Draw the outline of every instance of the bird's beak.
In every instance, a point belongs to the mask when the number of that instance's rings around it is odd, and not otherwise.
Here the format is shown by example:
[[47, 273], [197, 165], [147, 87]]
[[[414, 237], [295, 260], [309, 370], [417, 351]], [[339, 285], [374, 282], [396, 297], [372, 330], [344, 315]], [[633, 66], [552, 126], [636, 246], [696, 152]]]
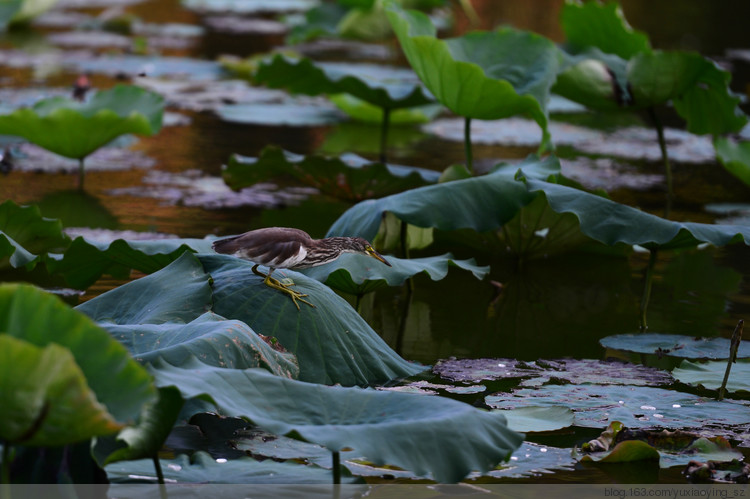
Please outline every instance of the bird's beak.
[[392, 266], [384, 257], [372, 248], [368, 248], [367, 250], [367, 254], [372, 257], [378, 260], [386, 265], [390, 267]]

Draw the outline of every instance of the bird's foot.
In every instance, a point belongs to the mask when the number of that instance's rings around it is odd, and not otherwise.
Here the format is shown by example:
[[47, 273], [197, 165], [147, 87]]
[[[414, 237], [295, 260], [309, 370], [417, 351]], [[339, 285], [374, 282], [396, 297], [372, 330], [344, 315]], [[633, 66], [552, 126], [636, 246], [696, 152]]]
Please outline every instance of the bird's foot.
[[265, 282], [268, 286], [278, 290], [289, 295], [297, 309], [300, 310], [298, 300], [314, 308], [316, 308], [316, 306], [303, 298], [309, 295], [289, 288], [290, 286], [294, 285], [294, 282], [283, 283], [274, 278], [268, 278]]

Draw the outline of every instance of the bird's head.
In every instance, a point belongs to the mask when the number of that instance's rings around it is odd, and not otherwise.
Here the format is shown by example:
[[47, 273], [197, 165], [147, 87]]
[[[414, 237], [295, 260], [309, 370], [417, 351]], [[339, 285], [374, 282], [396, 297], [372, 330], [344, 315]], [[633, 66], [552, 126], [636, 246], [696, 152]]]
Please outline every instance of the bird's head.
[[390, 267], [391, 265], [381, 254], [376, 251], [368, 241], [362, 238], [354, 238], [353, 243], [356, 246], [357, 252], [361, 253], [374, 258], [378, 260], [386, 265]]

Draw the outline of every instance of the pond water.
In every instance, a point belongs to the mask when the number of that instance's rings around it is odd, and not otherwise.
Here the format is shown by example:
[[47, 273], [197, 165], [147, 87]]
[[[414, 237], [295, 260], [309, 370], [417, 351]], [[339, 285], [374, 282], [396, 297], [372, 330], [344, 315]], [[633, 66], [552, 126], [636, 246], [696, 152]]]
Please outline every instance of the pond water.
[[[141, 232], [190, 238], [230, 235], [265, 226], [293, 226], [320, 238], [349, 205], [290, 181], [256, 186], [251, 192], [234, 193], [220, 181], [221, 168], [233, 153], [256, 157], [270, 143], [299, 154], [352, 152], [377, 159], [379, 127], [339, 119], [327, 124], [279, 122], [278, 108], [249, 125], [223, 121], [216, 112], [226, 104], [275, 102], [288, 97], [250, 91], [244, 82], [235, 81], [214, 62], [219, 55], [250, 56], [284, 44], [284, 28], [269, 14], [254, 16], [252, 22], [219, 13], [201, 14], [183, 7], [178, 0], [78, 2], [62, 1], [56, 10], [39, 18], [29, 30], [12, 32], [0, 38], [0, 106], [14, 106], [48, 95], [66, 93], [79, 73], [87, 73], [93, 87], [104, 88], [124, 79], [164, 92], [170, 104], [165, 128], [157, 135], [102, 150], [89, 160], [85, 194], [76, 191], [76, 163], [54, 158], [31, 145], [17, 147], [14, 170], [0, 177], [0, 200], [39, 204], [45, 216], [61, 219], [72, 232], [85, 228]], [[615, 334], [637, 332], [646, 256], [637, 252], [626, 258], [586, 254], [572, 254], [527, 260], [471, 249], [446, 239], [412, 257], [447, 252], [491, 266], [490, 276], [481, 281], [455, 268], [438, 283], [418, 274], [411, 298], [404, 288], [388, 288], [366, 296], [361, 311], [366, 320], [403, 358], [429, 364], [445, 358], [602, 359], [605, 353], [598, 340]], [[601, 116], [559, 104], [553, 116], [564, 173], [591, 188], [605, 189], [613, 199], [660, 215], [664, 201], [663, 176], [655, 136], [645, 116]], [[699, 336], [729, 336], [738, 320], [750, 316], [750, 248], [735, 246], [659, 254], [649, 310], [650, 331]], [[732, 88], [743, 93], [750, 87], [750, 45], [744, 21], [750, 17], [748, 2], [651, 2], [623, 1], [624, 13], [633, 26], [648, 32], [656, 47], [694, 49], [715, 57], [733, 71]], [[715, 162], [710, 141], [671, 130], [668, 135], [675, 176], [674, 219], [702, 222], [731, 219], [750, 224], [750, 191]], [[463, 162], [463, 145], [454, 118], [445, 115], [427, 126], [395, 127], [391, 133], [388, 153], [391, 162], [437, 170]], [[484, 170], [501, 161], [517, 162], [536, 149], [537, 132], [521, 119], [475, 124], [476, 166]], [[538, 31], [554, 40], [561, 40], [558, 22], [560, 1], [502, 2], [474, 0], [485, 29], [501, 22]], [[579, 465], [575, 468], [514, 481], [568, 482], [573, 481], [683, 481], [675, 468], [657, 473], [637, 466], [616, 472]], [[303, 49], [317, 58], [329, 60], [406, 64], [395, 43], [372, 45], [350, 42], [342, 45], [310, 44]], [[131, 35], [76, 30], [76, 26], [93, 25], [112, 7], [140, 18]], [[324, 99], [308, 98], [292, 101], [291, 120], [334, 110]], [[535, 443], [563, 447], [595, 437], [598, 433], [580, 429], [569, 434], [537, 437]], [[80, 298], [84, 301], [123, 282], [103, 277]], [[681, 122], [666, 109], [663, 118], [668, 127], [679, 127]], [[466, 21], [457, 9], [456, 31], [466, 29]], [[133, 48], [144, 45], [149, 55], [131, 54]]]

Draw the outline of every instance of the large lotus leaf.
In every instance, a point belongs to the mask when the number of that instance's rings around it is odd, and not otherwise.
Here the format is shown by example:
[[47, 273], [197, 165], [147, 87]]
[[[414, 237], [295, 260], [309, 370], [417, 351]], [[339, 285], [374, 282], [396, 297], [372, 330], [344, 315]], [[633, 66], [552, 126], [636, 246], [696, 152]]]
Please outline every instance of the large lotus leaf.
[[189, 323], [211, 309], [212, 295], [210, 276], [206, 274], [196, 256], [191, 253], [185, 253], [162, 271], [141, 278], [102, 294], [75, 308], [105, 326], [114, 325]]
[[[160, 357], [174, 365], [180, 365], [191, 356], [199, 357], [202, 362], [212, 366], [239, 369], [262, 367], [278, 375], [289, 377], [297, 377], [299, 370], [293, 355], [275, 350], [244, 323], [237, 320], [227, 320], [211, 312], [207, 312], [188, 323], [138, 324], [100, 324], [125, 346], [136, 360], [142, 363], [152, 362]], [[171, 296], [161, 297], [157, 295], [152, 302], [169, 300]]]
[[482, 280], [489, 272], [489, 266], [477, 266], [474, 259], [462, 260], [455, 260], [451, 254], [447, 253], [439, 256], [409, 259], [401, 259], [390, 256], [386, 257], [392, 266], [388, 267], [366, 257], [352, 254], [344, 254], [335, 261], [324, 265], [301, 270], [305, 275], [325, 283], [335, 289], [355, 295], [360, 295], [374, 290], [384, 286], [400, 286], [408, 279], [420, 273], [425, 273], [434, 281], [442, 280], [447, 275], [450, 265], [471, 272], [478, 279]]
[[59, 251], [70, 244], [69, 238], [62, 231], [62, 225], [60, 221], [43, 218], [40, 213], [39, 208], [35, 206], [20, 206], [9, 200], [0, 205], [0, 269], [9, 267], [18, 268], [36, 262], [38, 254], [53, 251]]
[[419, 227], [433, 227], [443, 230], [470, 228], [481, 232], [500, 228], [515, 216], [521, 208], [531, 202], [534, 196], [514, 178], [520, 168], [526, 176], [544, 178], [559, 173], [559, 162], [555, 156], [549, 156], [541, 160], [532, 155], [521, 164], [511, 167], [500, 168], [488, 175], [423, 187], [378, 199], [362, 201], [347, 211], [329, 228], [327, 236], [359, 236], [371, 240], [377, 235], [385, 212], [390, 212], [403, 221]]
[[731, 73], [721, 69], [715, 63], [697, 53], [685, 52], [658, 52], [641, 54], [628, 61], [627, 77], [634, 99], [636, 107], [647, 107], [672, 100], [676, 111], [687, 121], [687, 128], [691, 133], [716, 135], [737, 132], [742, 129], [749, 120], [739, 107], [740, 97], [733, 94], [729, 88]]
[[561, 12], [561, 25], [568, 43], [579, 49], [590, 47], [596, 47], [606, 53], [615, 54], [624, 59], [629, 59], [638, 54], [651, 52], [650, 42], [647, 34], [633, 29], [624, 18], [620, 5], [616, 2], [601, 3], [597, 1], [578, 2], [567, 0]]
[[[300, 484], [331, 484], [331, 470], [306, 465], [275, 462], [271, 460], [260, 461], [250, 458], [243, 458], [219, 462], [206, 452], [200, 451], [190, 456], [181, 454], [173, 459], [160, 459], [165, 479], [168, 483], [219, 484], [276, 484], [273, 489], [275, 497], [288, 497], [283, 485], [297, 484], [296, 489], [290, 487], [289, 494], [298, 490]], [[135, 490], [136, 494], [123, 493], [129, 489], [121, 484], [132, 483], [157, 483], [152, 459], [143, 459], [132, 461], [120, 462], [108, 465], [105, 469], [108, 479], [114, 484], [110, 489], [110, 495], [117, 497], [128, 497], [141, 496], [144, 491], [142, 484]], [[250, 496], [257, 497], [259, 491], [255, 489], [246, 491]], [[343, 477], [343, 483], [353, 483], [351, 478]], [[314, 491], [307, 490], [311, 497], [315, 497]], [[326, 491], [329, 498], [331, 492]]]
[[558, 50], [551, 41], [541, 36], [508, 28], [490, 32], [473, 32], [458, 38], [443, 40], [437, 38], [435, 28], [427, 16], [417, 11], [404, 11], [391, 2], [387, 10], [390, 22], [412, 67], [427, 88], [439, 101], [455, 113], [468, 118], [497, 119], [527, 113], [540, 125], [546, 139], [548, 120], [546, 107], [550, 88], [555, 81], [559, 65]]
[[21, 444], [25, 446], [52, 446], [63, 445], [115, 432], [123, 426], [110, 415], [87, 384], [86, 378], [69, 350], [56, 344], [51, 343], [42, 348], [6, 334], [0, 334], [0, 392], [2, 396], [0, 438], [4, 443]]
[[211, 242], [207, 240], [191, 239], [126, 240], [118, 239], [111, 242], [101, 242], [78, 237], [68, 247], [61, 259], [48, 262], [50, 271], [62, 274], [69, 285], [78, 289], [85, 289], [105, 274], [122, 279], [128, 278], [132, 269], [147, 273], [152, 273], [166, 266], [187, 251], [210, 252]]
[[361, 64], [326, 62], [315, 62], [307, 58], [292, 58], [281, 54], [277, 54], [271, 58], [261, 62], [255, 74], [255, 81], [276, 88], [288, 88], [291, 92], [311, 95], [347, 93], [379, 107], [391, 109], [418, 106], [433, 102], [432, 98], [425, 92], [413, 72], [405, 69], [369, 64]]
[[228, 186], [236, 190], [282, 175], [290, 176], [337, 198], [353, 201], [376, 197], [380, 197], [437, 182], [440, 173], [431, 170], [373, 162], [353, 154], [345, 154], [339, 157], [328, 157], [317, 155], [304, 156], [295, 154], [273, 146], [268, 146], [255, 158], [233, 155], [222, 174]]
[[578, 385], [546, 385], [533, 389], [527, 388], [516, 390], [510, 394], [498, 394], [487, 396], [484, 400], [490, 407], [504, 409], [529, 406], [558, 406], [571, 408], [575, 412], [574, 425], [579, 426], [600, 428], [612, 421], [619, 421], [631, 428], [701, 428], [715, 426], [747, 424], [750, 420], [748, 405], [730, 401], [718, 401], [662, 388], [615, 385], [582, 384]]
[[[672, 371], [673, 376], [679, 381], [687, 384], [703, 386], [705, 388], [713, 390], [718, 390], [722, 385], [727, 366], [726, 362], [713, 361], [715, 362], [698, 363], [685, 360], [678, 367]], [[746, 360], [736, 362], [732, 364], [729, 377], [726, 386], [726, 390], [730, 392], [750, 392], [750, 362]]]
[[608, 245], [614, 245], [618, 243], [673, 249], [695, 246], [702, 243], [709, 243], [715, 246], [721, 246], [742, 241], [750, 245], [750, 227], [738, 225], [720, 225], [671, 221], [644, 212], [632, 207], [612, 201], [603, 197], [562, 185], [529, 178], [526, 182], [531, 192], [543, 191], [551, 208], [558, 213], [573, 213], [579, 220], [581, 231], [590, 238]]
[[339, 383], [343, 385], [367, 384], [415, 374], [424, 370], [424, 366], [407, 362], [396, 354], [369, 326], [348, 303], [323, 284], [302, 274], [290, 271], [275, 271], [294, 280], [296, 289], [309, 295], [306, 299], [314, 304], [315, 308], [302, 303], [298, 311], [290, 297], [265, 285], [263, 279], [252, 272], [253, 263], [225, 255], [199, 255], [200, 262], [213, 280], [213, 311], [227, 318], [240, 320], [251, 326], [253, 330], [263, 335], [276, 337], [283, 347], [295, 355], [299, 363], [301, 380], [320, 383]]
[[229, 415], [245, 417], [262, 428], [276, 434], [293, 436], [324, 446], [333, 451], [350, 448], [376, 464], [390, 464], [411, 470], [418, 475], [430, 474], [438, 482], [457, 482], [473, 470], [486, 471], [509, 457], [522, 441], [522, 436], [506, 428], [504, 416], [497, 412], [487, 412], [447, 398], [420, 396], [352, 387], [326, 386], [285, 379], [260, 370], [234, 370], [209, 367], [194, 359], [184, 370], [158, 361], [151, 369], [159, 386], [177, 385], [185, 397], [209, 395], [220, 409]]
[[117, 421], [124, 422], [137, 417], [143, 404], [155, 396], [149, 374], [128, 355], [126, 349], [80, 312], [71, 309], [57, 298], [29, 285], [15, 285], [7, 284], [0, 286], [0, 331], [29, 342], [39, 347], [55, 343], [70, 350], [99, 402], [104, 405]]
[[[728, 359], [730, 351], [730, 340], [725, 338], [717, 337], [708, 338], [704, 337], [693, 337], [670, 334], [648, 333], [640, 333], [638, 334], [623, 334], [605, 337], [599, 341], [602, 346], [609, 349], [662, 356], [667, 356], [690, 359]], [[750, 341], [742, 341], [737, 352], [737, 358], [750, 358]]]
[[97, 92], [87, 102], [79, 102], [68, 98], [56, 97], [39, 101], [31, 108], [17, 110], [11, 114], [0, 116], [0, 133], [22, 136], [29, 141], [57, 154], [76, 159], [82, 159], [121, 135], [129, 133], [152, 135], [160, 131], [164, 102], [161, 96], [135, 86], [118, 85], [111, 89]]
[[736, 142], [730, 139], [721, 137], [717, 137], [714, 141], [714, 145], [717, 157], [724, 167], [728, 171], [744, 182], [745, 184], [750, 186], [750, 141]]

